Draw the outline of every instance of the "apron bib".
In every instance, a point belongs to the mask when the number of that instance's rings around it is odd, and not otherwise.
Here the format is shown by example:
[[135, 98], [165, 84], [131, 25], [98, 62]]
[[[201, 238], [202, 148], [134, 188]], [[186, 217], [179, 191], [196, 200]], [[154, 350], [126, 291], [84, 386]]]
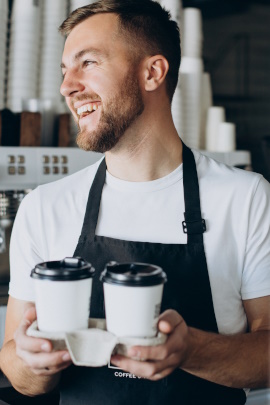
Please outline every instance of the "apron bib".
[[[218, 333], [203, 242], [203, 233], [206, 229], [204, 221], [201, 216], [199, 189], [195, 160], [191, 150], [183, 144], [183, 179], [185, 206], [185, 220], [182, 224], [179, 218], [179, 232], [186, 232], [188, 237], [187, 244], [169, 244], [127, 241], [95, 235], [103, 186], [105, 181], [106, 173], [106, 166], [105, 159], [101, 162], [90, 190], [81, 235], [73, 256], [80, 256], [91, 263], [96, 270], [93, 281], [90, 318], [105, 318], [103, 290], [103, 284], [99, 280], [100, 274], [104, 269], [106, 263], [112, 260], [119, 262], [139, 262], [150, 263], [160, 266], [166, 272], [168, 280], [164, 287], [161, 313], [167, 309], [173, 309], [180, 313], [188, 325], [199, 329]], [[241, 405], [246, 403], [246, 396], [243, 390], [223, 386], [201, 379], [181, 370], [177, 369], [167, 377], [155, 382], [134, 376], [111, 365], [98, 368], [71, 366], [63, 371], [60, 386], [61, 405], [87, 404], [96, 405], [162, 405], [167, 404], [196, 405]]]

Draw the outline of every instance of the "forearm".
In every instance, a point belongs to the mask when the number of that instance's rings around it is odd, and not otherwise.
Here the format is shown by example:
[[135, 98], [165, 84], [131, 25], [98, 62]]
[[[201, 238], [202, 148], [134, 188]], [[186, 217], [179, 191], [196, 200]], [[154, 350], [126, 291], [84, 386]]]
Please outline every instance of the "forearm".
[[2, 348], [0, 352], [0, 367], [3, 372], [9, 380], [15, 389], [24, 395], [30, 396], [34, 396], [44, 394], [49, 392], [53, 390], [57, 385], [59, 381], [60, 377], [60, 372], [52, 376], [42, 376], [34, 374], [24, 363], [16, 354], [15, 342], [12, 340], [5, 344]]
[[223, 385], [236, 388], [259, 388], [269, 386], [270, 380], [269, 374], [270, 370], [269, 362], [270, 360], [270, 332], [262, 331], [238, 335], [228, 336], [210, 333], [199, 330], [193, 328], [189, 328], [188, 353], [181, 368], [190, 373], [207, 380]]

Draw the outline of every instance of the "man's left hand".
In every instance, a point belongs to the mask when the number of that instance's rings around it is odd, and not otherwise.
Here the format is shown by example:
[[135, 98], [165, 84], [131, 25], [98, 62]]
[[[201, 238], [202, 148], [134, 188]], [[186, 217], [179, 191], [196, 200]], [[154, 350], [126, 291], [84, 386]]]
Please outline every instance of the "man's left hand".
[[111, 356], [111, 363], [125, 371], [144, 378], [154, 381], [161, 379], [167, 376], [182, 364], [187, 355], [187, 346], [188, 328], [183, 318], [175, 310], [168, 310], [160, 315], [158, 325], [158, 330], [163, 333], [169, 336], [164, 344], [155, 346], [135, 346], [129, 349], [127, 357], [118, 355]]

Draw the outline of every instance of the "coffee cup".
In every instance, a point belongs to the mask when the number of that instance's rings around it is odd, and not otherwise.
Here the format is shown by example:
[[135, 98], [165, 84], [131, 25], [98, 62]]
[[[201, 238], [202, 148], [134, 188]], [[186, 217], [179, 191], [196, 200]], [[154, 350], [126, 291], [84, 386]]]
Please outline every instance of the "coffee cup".
[[31, 273], [34, 283], [36, 301], [37, 321], [39, 330], [46, 332], [69, 332], [81, 329], [87, 329], [90, 308], [92, 285], [92, 280], [95, 270], [90, 264], [79, 257], [67, 257], [59, 261], [50, 261], [37, 264]]
[[111, 262], [106, 265], [104, 270], [101, 274], [100, 279], [103, 283], [106, 319], [107, 330], [115, 335], [119, 337], [132, 337], [147, 338], [156, 336], [157, 332], [157, 323], [160, 312], [164, 284], [168, 279], [162, 268], [155, 265], [144, 263], [123, 263]]

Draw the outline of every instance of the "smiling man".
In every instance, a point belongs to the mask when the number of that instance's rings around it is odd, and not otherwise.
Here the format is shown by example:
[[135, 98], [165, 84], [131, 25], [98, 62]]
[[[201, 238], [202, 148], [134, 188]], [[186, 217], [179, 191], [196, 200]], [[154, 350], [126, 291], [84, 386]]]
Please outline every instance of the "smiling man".
[[[60, 388], [61, 404], [139, 404], [158, 405], [178, 403], [182, 405], [243, 405], [246, 401], [245, 388], [265, 387], [269, 382], [270, 277], [270, 185], [261, 175], [225, 166], [185, 146], [175, 128], [171, 113], [171, 102], [178, 78], [180, 59], [179, 31], [176, 24], [158, 3], [148, 0], [102, 0], [73, 12], [59, 29], [67, 36], [62, 60], [63, 82], [61, 90], [78, 126], [77, 145], [86, 150], [105, 153], [105, 158], [93, 165], [60, 181], [39, 187], [23, 199], [15, 221], [11, 245], [11, 277], [5, 339], [1, 355], [1, 368], [18, 391], [33, 396]], [[153, 263], [162, 267], [167, 275], [158, 327], [168, 337], [166, 343], [155, 347], [132, 347], [126, 356], [112, 356], [110, 367], [92, 368], [73, 366], [68, 351], [53, 351], [51, 341], [26, 336], [26, 329], [36, 318], [34, 303], [35, 299], [30, 277], [31, 270], [37, 263], [75, 255], [91, 262], [97, 271], [93, 281], [90, 318], [105, 318], [102, 285], [98, 278], [108, 261]]]
[[[130, 61], [131, 52], [126, 45], [123, 49], [117, 25], [117, 16], [106, 15], [94, 15], [90, 25], [86, 22], [74, 27], [72, 34], [67, 39], [63, 56], [62, 69], [65, 78], [61, 90], [62, 94], [66, 97], [67, 103], [77, 122], [80, 130], [77, 140], [79, 146], [86, 150], [105, 152], [113, 148], [131, 124], [145, 110], [137, 77], [138, 68], [137, 63], [139, 58], [134, 56]], [[74, 71], [81, 79], [78, 90], [73, 88], [78, 84], [74, 80]], [[89, 49], [89, 35], [92, 39], [92, 45]], [[70, 93], [74, 93], [74, 97], [70, 97]], [[97, 35], [102, 25], [102, 31]]]

